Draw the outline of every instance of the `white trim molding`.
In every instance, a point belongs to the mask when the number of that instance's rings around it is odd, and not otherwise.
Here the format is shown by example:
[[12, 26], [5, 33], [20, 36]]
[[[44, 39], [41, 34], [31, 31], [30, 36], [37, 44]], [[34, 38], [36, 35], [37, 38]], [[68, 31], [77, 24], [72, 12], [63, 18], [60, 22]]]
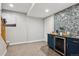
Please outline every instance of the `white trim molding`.
[[32, 41], [29, 41], [25, 42], [27, 41], [23, 42], [11, 43], [8, 45], [14, 45], [26, 43], [31, 43], [35, 42], [46, 41], [44, 40], [36, 40]]

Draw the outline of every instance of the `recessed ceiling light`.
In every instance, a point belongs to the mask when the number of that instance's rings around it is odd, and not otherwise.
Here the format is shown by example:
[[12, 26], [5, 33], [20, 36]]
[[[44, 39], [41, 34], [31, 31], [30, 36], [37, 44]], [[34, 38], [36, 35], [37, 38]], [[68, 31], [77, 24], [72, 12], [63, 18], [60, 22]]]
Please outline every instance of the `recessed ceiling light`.
[[14, 7], [14, 5], [13, 4], [9, 4], [10, 7]]
[[45, 9], [45, 12], [48, 13], [49, 11], [49, 9]]

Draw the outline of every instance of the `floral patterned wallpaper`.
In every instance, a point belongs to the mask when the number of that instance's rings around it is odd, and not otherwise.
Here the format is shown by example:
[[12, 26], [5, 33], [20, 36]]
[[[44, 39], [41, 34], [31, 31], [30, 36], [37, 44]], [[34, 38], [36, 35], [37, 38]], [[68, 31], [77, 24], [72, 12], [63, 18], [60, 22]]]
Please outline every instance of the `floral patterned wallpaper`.
[[55, 18], [54, 22], [55, 32], [57, 29], [58, 31], [60, 27], [62, 27], [66, 30], [63, 31], [67, 31], [75, 33], [73, 32], [79, 32], [79, 4], [75, 4], [77, 5], [74, 5], [66, 9], [59, 12], [54, 15], [54, 20]]

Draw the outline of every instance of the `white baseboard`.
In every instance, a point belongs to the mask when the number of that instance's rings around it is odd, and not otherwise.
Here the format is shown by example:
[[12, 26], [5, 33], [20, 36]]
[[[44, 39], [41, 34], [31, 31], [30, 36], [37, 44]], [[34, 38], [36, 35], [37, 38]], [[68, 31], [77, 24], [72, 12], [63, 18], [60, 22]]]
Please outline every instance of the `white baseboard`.
[[46, 40], [35, 40], [31, 41], [27, 41], [23, 42], [11, 43], [9, 44], [12, 45], [21, 44], [26, 43], [30, 43], [35, 42], [44, 41]]
[[45, 37], [44, 40], [45, 41], [47, 42], [48, 41]]
[[2, 56], [5, 56], [7, 52], [7, 49], [6, 49], [3, 54]]

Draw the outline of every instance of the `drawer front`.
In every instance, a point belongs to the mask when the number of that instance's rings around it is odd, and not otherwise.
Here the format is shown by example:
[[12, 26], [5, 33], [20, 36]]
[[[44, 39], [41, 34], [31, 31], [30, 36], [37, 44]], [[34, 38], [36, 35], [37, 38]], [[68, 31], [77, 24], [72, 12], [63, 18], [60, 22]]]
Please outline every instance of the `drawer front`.
[[77, 41], [77, 43], [79, 43], [79, 39], [73, 38], [67, 38], [67, 42], [68, 41], [76, 43], [73, 41]]
[[67, 39], [67, 43], [68, 47], [67, 45], [67, 51], [68, 55], [75, 56], [79, 56], [79, 40], [77, 39]]
[[67, 44], [75, 47], [79, 47], [79, 40], [77, 39], [67, 39]]

